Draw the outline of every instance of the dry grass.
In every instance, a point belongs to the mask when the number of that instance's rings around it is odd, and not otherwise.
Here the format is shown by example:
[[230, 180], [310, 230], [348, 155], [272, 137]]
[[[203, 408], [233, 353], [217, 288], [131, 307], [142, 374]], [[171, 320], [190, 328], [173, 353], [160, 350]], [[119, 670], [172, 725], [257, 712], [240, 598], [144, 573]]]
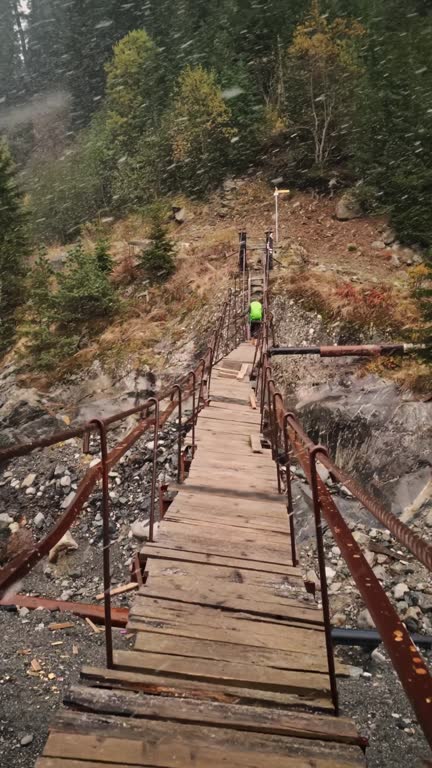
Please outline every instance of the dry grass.
[[370, 283], [357, 284], [343, 280], [327, 273], [321, 274], [302, 270], [290, 275], [285, 275], [277, 280], [275, 289], [302, 303], [307, 310], [319, 312], [325, 320], [332, 321], [341, 320], [347, 326], [352, 325], [368, 334], [376, 330], [399, 335], [416, 326], [419, 321], [418, 308], [408, 289]]

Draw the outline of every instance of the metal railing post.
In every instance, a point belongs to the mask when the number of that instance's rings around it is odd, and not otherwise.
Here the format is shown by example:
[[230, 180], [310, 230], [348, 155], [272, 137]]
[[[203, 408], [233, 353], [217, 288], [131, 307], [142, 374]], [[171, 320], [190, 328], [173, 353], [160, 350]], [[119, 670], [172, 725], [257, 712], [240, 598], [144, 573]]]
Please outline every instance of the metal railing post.
[[330, 680], [331, 694], [336, 716], [339, 714], [339, 708], [333, 646], [331, 635], [331, 624], [329, 600], [325, 560], [324, 541], [322, 527], [320, 499], [319, 498], [318, 475], [316, 463], [317, 454], [322, 454], [327, 455], [327, 451], [325, 447], [318, 445], [309, 450], [309, 457], [311, 484], [315, 522], [318, 561], [319, 565], [319, 574], [321, 589], [322, 606], [324, 622], [328, 668]]
[[157, 458], [159, 434], [159, 401], [155, 398], [151, 398], [148, 403], [153, 403], [155, 408], [154, 425], [153, 457], [152, 468], [151, 502], [150, 505], [149, 532], [149, 542], [154, 543], [155, 506], [157, 478]]
[[277, 393], [273, 393], [273, 397], [271, 394], [271, 384], [274, 388], [274, 379], [269, 379], [267, 384], [268, 388], [268, 392], [269, 408], [271, 416], [272, 428], [272, 453], [273, 459], [276, 463], [278, 493], [282, 494], [281, 478], [279, 460], [279, 431], [276, 416], [276, 401]]
[[297, 566], [296, 537], [295, 531], [294, 514], [292, 491], [292, 482], [290, 462], [290, 447], [288, 431], [288, 425], [289, 413], [285, 413], [283, 421], [284, 446], [286, 461], [286, 479], [287, 501], [287, 509], [289, 521], [291, 544], [292, 562], [294, 567]]
[[108, 669], [114, 669], [113, 656], [112, 624], [111, 615], [111, 584], [110, 561], [110, 544], [109, 517], [110, 513], [109, 498], [109, 476], [108, 457], [107, 434], [106, 426], [102, 420], [98, 419], [94, 419], [90, 424], [95, 426], [100, 435], [101, 453], [102, 485], [102, 507], [103, 529], [103, 567], [104, 601], [105, 634], [106, 654], [106, 663]]
[[183, 480], [182, 463], [182, 390], [179, 384], [175, 384], [172, 389], [173, 392], [177, 392], [178, 396], [178, 428], [177, 432], [178, 436], [177, 445], [177, 458], [178, 462], [177, 473], [177, 481], [180, 485]]
[[188, 378], [192, 378], [192, 384], [193, 388], [192, 395], [192, 452], [192, 460], [195, 455], [195, 441], [196, 419], [196, 413], [195, 415], [196, 407], [196, 375], [195, 371], [191, 371]]

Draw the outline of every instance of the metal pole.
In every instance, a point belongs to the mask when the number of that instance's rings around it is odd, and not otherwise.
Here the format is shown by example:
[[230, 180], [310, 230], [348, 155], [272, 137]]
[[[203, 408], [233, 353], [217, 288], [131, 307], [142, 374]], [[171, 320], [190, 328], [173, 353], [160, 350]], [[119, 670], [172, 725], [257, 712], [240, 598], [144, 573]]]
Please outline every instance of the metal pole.
[[275, 193], [275, 222], [276, 240], [276, 244], [278, 244], [279, 240], [279, 221], [278, 200], [278, 189], [276, 186]]
[[149, 530], [149, 542], [154, 542], [155, 505], [157, 478], [157, 458], [159, 429], [159, 402], [157, 398], [151, 398], [151, 402], [153, 403], [155, 408], [154, 423], [153, 459], [152, 466], [152, 474], [151, 497], [150, 509]]
[[[275, 439], [274, 457], [273, 457], [276, 462], [277, 473], [278, 493], [282, 494], [281, 476], [279, 460], [279, 426], [276, 417], [276, 398], [278, 393], [274, 393], [272, 400], [272, 413], [273, 423], [274, 427], [273, 432]], [[269, 391], [269, 400], [270, 398], [270, 385], [272, 382], [274, 386], [274, 382], [271, 378], [268, 383]]]
[[178, 462], [177, 473], [177, 481], [180, 485], [183, 480], [182, 466], [182, 391], [180, 385], [173, 385], [173, 393], [176, 392], [178, 393], [178, 425], [177, 458]]
[[287, 425], [288, 421], [288, 414], [285, 414], [283, 423], [284, 441], [284, 445], [286, 460], [286, 474], [287, 496], [287, 509], [289, 521], [291, 543], [292, 561], [294, 567], [297, 566], [296, 541], [294, 517], [294, 513], [292, 493], [292, 482], [290, 462], [290, 453], [289, 448], [290, 446]]
[[196, 418], [195, 414], [196, 408], [196, 375], [195, 371], [191, 371], [189, 375], [192, 378], [193, 386], [192, 398], [193, 402], [192, 407], [192, 460], [195, 455], [195, 440]]
[[321, 587], [322, 608], [323, 612], [328, 666], [332, 699], [336, 716], [339, 712], [338, 696], [333, 648], [331, 633], [331, 623], [328, 590], [326, 573], [324, 543], [323, 536], [319, 495], [317, 468], [316, 465], [316, 458], [319, 453], [327, 455], [326, 449], [322, 446], [317, 445], [309, 451], [310, 472], [313, 501], [319, 569], [319, 575]]
[[101, 452], [102, 488], [102, 506], [103, 528], [103, 565], [104, 599], [105, 633], [106, 653], [106, 663], [108, 669], [114, 669], [113, 656], [112, 627], [111, 614], [111, 584], [110, 561], [110, 544], [109, 517], [110, 513], [109, 498], [109, 477], [107, 435], [106, 426], [102, 420], [96, 419], [90, 423], [96, 427], [100, 434]]

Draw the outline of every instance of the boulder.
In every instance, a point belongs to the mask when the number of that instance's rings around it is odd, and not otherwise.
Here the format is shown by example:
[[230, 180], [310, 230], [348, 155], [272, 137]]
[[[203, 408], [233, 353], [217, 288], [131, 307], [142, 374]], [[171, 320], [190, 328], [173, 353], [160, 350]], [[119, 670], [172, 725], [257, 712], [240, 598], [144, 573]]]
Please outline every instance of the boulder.
[[393, 230], [389, 229], [388, 229], [383, 232], [382, 239], [385, 245], [392, 245], [396, 240], [396, 235]]
[[352, 193], [347, 192], [341, 197], [336, 206], [336, 218], [341, 221], [346, 221], [361, 217], [362, 215], [362, 210], [360, 204], [355, 198]]
[[184, 223], [192, 217], [184, 207], [180, 208], [176, 207], [173, 207], [173, 215], [174, 219], [178, 224], [182, 224]]
[[404, 622], [407, 628], [411, 632], [416, 632], [420, 628], [420, 624], [422, 616], [422, 610], [418, 607], [409, 607], [404, 617]]
[[395, 599], [397, 600], [401, 600], [404, 596], [409, 590], [409, 589], [406, 583], [401, 582], [394, 587], [393, 594]]
[[358, 625], [360, 629], [374, 629], [375, 625], [371, 616], [371, 615], [367, 609], [363, 609], [358, 616]]
[[60, 553], [63, 552], [74, 551], [78, 549], [78, 543], [73, 539], [72, 535], [69, 530], [50, 551], [48, 558], [50, 563], [56, 562]]

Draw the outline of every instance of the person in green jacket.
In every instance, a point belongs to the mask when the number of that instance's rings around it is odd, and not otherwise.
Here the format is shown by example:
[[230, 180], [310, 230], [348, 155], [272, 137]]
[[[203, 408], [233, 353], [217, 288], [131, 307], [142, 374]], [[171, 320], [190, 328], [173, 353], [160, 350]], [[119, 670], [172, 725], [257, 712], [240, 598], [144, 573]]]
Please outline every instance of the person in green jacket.
[[263, 307], [260, 301], [255, 300], [251, 302], [249, 309], [249, 318], [250, 326], [251, 338], [256, 339], [259, 334], [263, 319]]

